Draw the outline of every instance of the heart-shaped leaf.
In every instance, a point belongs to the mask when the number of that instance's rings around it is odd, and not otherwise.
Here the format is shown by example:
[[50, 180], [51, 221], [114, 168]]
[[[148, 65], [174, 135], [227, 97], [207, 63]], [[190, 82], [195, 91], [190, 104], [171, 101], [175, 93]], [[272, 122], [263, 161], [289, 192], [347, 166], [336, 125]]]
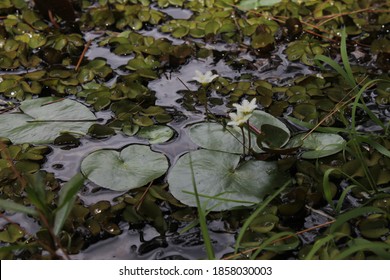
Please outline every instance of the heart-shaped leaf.
[[171, 139], [174, 134], [174, 132], [171, 128], [167, 126], [158, 125], [155, 125], [147, 127], [142, 127], [138, 133], [137, 136], [143, 138], [148, 139], [150, 144], [154, 144], [163, 143]]
[[341, 151], [345, 145], [346, 141], [342, 137], [337, 134], [325, 133], [312, 133], [304, 139], [302, 138], [306, 135], [300, 134], [295, 136], [289, 141], [289, 146], [298, 146], [301, 144], [303, 145], [301, 147], [308, 150], [302, 153], [301, 157], [307, 159], [314, 159], [324, 157], [335, 154]]
[[174, 196], [183, 203], [192, 206], [196, 206], [196, 202], [194, 194], [194, 187], [192, 181], [192, 174], [194, 174], [195, 184], [200, 197], [201, 204], [207, 209], [211, 209], [217, 211], [224, 210], [243, 205], [249, 206], [257, 203], [263, 200], [263, 197], [274, 189], [286, 182], [287, 176], [283, 173], [279, 171], [275, 162], [268, 162], [251, 160], [241, 163], [239, 155], [217, 151], [203, 150], [200, 150], [188, 153], [181, 157], [172, 168], [168, 177], [169, 189]]
[[[189, 127], [189, 136], [193, 142], [203, 148], [230, 153], [241, 154], [243, 150], [242, 147], [242, 135], [241, 130], [237, 127], [225, 126], [227, 127], [222, 126], [221, 124], [208, 122], [200, 122]], [[249, 121], [251, 125], [259, 129], [266, 124], [280, 129], [284, 131], [284, 140], [278, 144], [282, 146], [287, 143], [290, 136], [290, 132], [286, 125], [273, 116], [263, 111], [255, 110]], [[252, 148], [256, 152], [263, 152], [256, 143], [257, 136], [252, 132], [251, 137]], [[245, 142], [248, 143], [248, 134], [246, 128], [244, 133], [246, 138]]]
[[261, 133], [257, 138], [257, 143], [260, 147], [279, 148], [283, 146], [289, 139], [289, 133], [288, 133], [284, 130], [276, 126], [271, 125], [267, 124], [264, 124], [261, 128]]
[[35, 144], [50, 143], [62, 132], [70, 132], [75, 135], [86, 134], [90, 125], [96, 121], [96, 117], [88, 108], [76, 101], [65, 99], [60, 99], [52, 97], [46, 97], [37, 99], [27, 100], [22, 102], [20, 107], [21, 113], [10, 113], [0, 115], [0, 137], [4, 137], [8, 138], [14, 143], [31, 143]]
[[81, 171], [88, 179], [100, 186], [117, 191], [125, 191], [140, 187], [157, 178], [164, 174], [168, 168], [168, 160], [163, 154], [152, 151], [148, 146], [142, 145], [130, 145], [121, 151], [111, 150], [99, 150], [91, 153], [81, 162]]

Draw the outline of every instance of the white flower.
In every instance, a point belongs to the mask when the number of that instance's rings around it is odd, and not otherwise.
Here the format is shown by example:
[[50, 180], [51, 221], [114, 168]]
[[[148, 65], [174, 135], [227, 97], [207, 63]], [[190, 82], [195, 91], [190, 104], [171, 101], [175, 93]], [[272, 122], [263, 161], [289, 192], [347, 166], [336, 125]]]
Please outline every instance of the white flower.
[[202, 84], [203, 85], [207, 84], [213, 81], [214, 79], [218, 77], [218, 75], [213, 75], [211, 71], [208, 71], [204, 74], [197, 70], [195, 70], [195, 72], [196, 76], [192, 78], [194, 80]]
[[324, 79], [323, 75], [321, 73], [317, 73], [316, 76], [317, 78]]
[[0, 84], [3, 80], [4, 79], [0, 77]]
[[252, 114], [248, 114], [244, 115], [239, 112], [237, 114], [235, 113], [229, 113], [229, 118], [230, 116], [231, 121], [227, 123], [227, 125], [234, 126], [241, 126], [248, 121]]
[[257, 99], [253, 98], [250, 103], [247, 99], [246, 101], [246, 99], [242, 101], [241, 105], [236, 103], [233, 104], [234, 107], [236, 107], [237, 111], [238, 114], [249, 115], [247, 114], [251, 115], [253, 111], [253, 110], [257, 108], [256, 101], [256, 100]]

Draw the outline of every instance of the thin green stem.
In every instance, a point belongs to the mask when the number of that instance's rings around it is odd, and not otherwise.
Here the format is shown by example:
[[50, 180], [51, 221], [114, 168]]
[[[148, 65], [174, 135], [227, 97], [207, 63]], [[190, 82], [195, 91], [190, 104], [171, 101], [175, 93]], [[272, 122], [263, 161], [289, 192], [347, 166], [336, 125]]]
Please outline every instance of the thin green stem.
[[251, 149], [251, 132], [249, 120], [247, 121], [248, 137], [248, 153], [250, 153]]
[[208, 110], [207, 97], [207, 92], [206, 94], [206, 99], [204, 103], [206, 118], [206, 120], [209, 121], [209, 114]]
[[270, 202], [289, 186], [292, 182], [291, 178], [281, 187], [263, 201], [258, 204], [256, 209], [251, 215], [244, 223], [240, 231], [236, 240], [235, 249], [235, 253], [238, 253], [242, 239], [243, 238], [246, 231], [248, 230], [249, 226], [253, 221], [267, 206]]
[[203, 237], [206, 251], [208, 259], [212, 260], [215, 259], [215, 252], [214, 252], [210, 236], [208, 231], [206, 218], [206, 214], [201, 204], [196, 184], [195, 176], [193, 168], [192, 161], [191, 153], [189, 153], [190, 159], [191, 177], [192, 183], [194, 190], [196, 202], [198, 213], [198, 217], [200, 225], [201, 232]]
[[241, 124], [240, 128], [242, 133], [243, 139], [243, 153], [244, 157], [246, 155], [246, 151], [245, 147], [246, 143], [245, 139], [245, 135], [243, 126]]

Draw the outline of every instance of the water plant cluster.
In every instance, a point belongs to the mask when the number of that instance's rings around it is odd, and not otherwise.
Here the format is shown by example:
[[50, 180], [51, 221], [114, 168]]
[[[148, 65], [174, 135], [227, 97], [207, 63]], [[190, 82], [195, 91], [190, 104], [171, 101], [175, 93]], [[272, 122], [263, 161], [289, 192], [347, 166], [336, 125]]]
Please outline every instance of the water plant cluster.
[[[383, 1], [251, 0], [215, 0], [195, 1], [173, 0], [87, 0], [45, 1], [3, 0], [0, 6], [0, 259], [31, 259], [88, 258], [88, 251], [130, 233], [138, 237], [121, 246], [127, 249], [122, 258], [327, 259], [390, 259], [390, 154], [389, 125], [390, 81], [389, 77], [390, 35], [390, 6]], [[79, 172], [66, 181], [57, 177], [55, 168], [46, 168], [55, 151], [61, 151], [65, 162], [68, 151], [91, 150], [73, 163]], [[121, 147], [98, 147], [121, 135]], [[231, 236], [231, 242], [227, 244], [218, 240], [218, 233]], [[186, 248], [203, 248], [197, 255], [186, 254]], [[94, 194], [101, 195], [102, 199], [90, 199]], [[179, 244], [178, 252], [169, 248]], [[145, 240], [150, 231], [154, 237]]]

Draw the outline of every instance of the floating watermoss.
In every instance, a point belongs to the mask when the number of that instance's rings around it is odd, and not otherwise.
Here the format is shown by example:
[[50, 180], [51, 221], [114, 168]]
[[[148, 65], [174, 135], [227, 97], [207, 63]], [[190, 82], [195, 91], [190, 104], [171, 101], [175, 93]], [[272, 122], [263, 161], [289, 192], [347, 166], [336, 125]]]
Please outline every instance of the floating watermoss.
[[20, 239], [25, 235], [25, 233], [21, 227], [19, 225], [15, 224], [10, 224], [0, 232], [0, 241], [4, 242], [11, 243], [15, 242]]
[[[251, 1], [219, 0], [197, 1], [171, 0], [89, 0], [77, 1], [76, 13], [71, 15], [73, 28], [64, 27], [68, 17], [52, 4], [60, 3], [64, 7], [74, 1], [48, 0], [40, 12], [26, 0], [3, 0], [0, 4], [0, 70], [1, 115], [8, 115], [22, 101], [45, 96], [80, 98], [100, 115], [111, 117], [106, 126], [89, 123], [89, 135], [102, 138], [120, 130], [129, 137], [129, 143], [139, 137], [144, 137], [152, 143], [165, 142], [174, 131], [161, 124], [170, 122], [180, 133], [189, 133], [190, 139], [183, 137], [158, 147], [172, 149], [166, 145], [181, 145], [192, 138], [202, 150], [190, 153], [209, 169], [216, 167], [222, 176], [239, 178], [249, 168], [254, 175], [269, 167], [290, 172], [294, 179], [294, 186], [287, 188], [248, 224], [253, 208], [244, 206], [258, 203], [264, 194], [249, 194], [260, 190], [261, 183], [255, 178], [246, 185], [253, 188], [249, 191], [240, 185], [240, 192], [248, 196], [248, 204], [229, 200], [238, 208], [210, 213], [206, 216], [213, 233], [213, 245], [219, 243], [217, 230], [236, 234], [243, 226], [248, 225], [239, 245], [240, 249], [258, 247], [257, 251], [245, 254], [245, 258], [270, 259], [292, 258], [325, 259], [388, 259], [389, 240], [388, 197], [386, 189], [390, 181], [389, 144], [386, 135], [389, 95], [388, 85], [389, 53], [388, 48], [389, 20], [389, 3], [381, 3], [380, 9], [368, 9], [365, 1], [291, 1], [271, 0]], [[148, 234], [148, 225], [152, 226], [162, 235], [142, 243], [137, 252], [154, 256], [153, 249], [161, 250], [173, 243], [187, 250], [201, 241], [195, 229], [192, 240], [170, 233], [196, 226], [197, 216], [194, 201], [190, 157], [188, 153], [175, 160], [187, 170], [183, 189], [167, 184], [164, 177], [137, 189], [125, 190], [123, 195], [109, 201], [106, 196], [110, 191], [94, 187], [88, 200], [95, 200], [89, 208], [82, 204], [90, 185], [83, 190], [66, 220], [58, 239], [67, 254], [81, 253], [88, 259], [88, 248], [100, 247], [100, 241], [115, 242], [107, 238], [127, 230], [123, 222], [128, 222], [131, 229]], [[285, 117], [291, 114], [300, 119], [293, 131], [299, 133], [302, 125], [310, 129], [313, 123], [322, 122], [317, 131], [340, 131], [350, 142], [342, 142], [336, 135], [325, 141], [319, 137], [303, 139], [300, 133], [289, 144], [290, 133], [282, 126], [258, 123], [251, 144], [256, 151], [242, 157], [241, 131], [225, 126], [225, 116], [234, 103], [246, 97], [255, 98], [262, 109], [274, 116]], [[41, 169], [48, 147], [2, 141], [0, 167], [1, 192], [3, 197], [29, 207], [20, 208], [31, 214], [31, 202], [16, 174], [20, 173], [22, 178]], [[12, 247], [1, 250], [0, 258], [28, 259], [59, 258], [54, 253], [58, 247], [41, 249], [42, 240], [51, 247], [52, 235], [43, 222], [34, 224], [31, 216], [27, 224], [29, 247], [23, 248], [24, 236], [3, 241], [20, 249], [11, 251]], [[220, 76], [211, 83], [207, 90], [192, 90], [194, 85], [190, 83], [185, 91], [173, 92], [179, 75], [185, 84], [195, 66], [203, 70], [211, 65]], [[210, 188], [214, 174], [200, 176], [207, 169], [195, 167], [195, 181], [204, 188], [200, 192], [203, 205], [218, 210], [226, 201], [217, 199], [235, 191], [202, 197]], [[339, 107], [337, 103], [352, 100], [359, 89], [352, 86], [338, 73], [328, 67], [339, 63], [360, 87], [375, 79], [382, 79], [349, 105]], [[46, 198], [40, 206], [54, 210], [60, 185], [51, 174], [38, 194]], [[338, 229], [312, 229], [304, 234], [305, 244], [300, 245], [299, 238], [285, 238], [301, 230], [324, 223], [327, 219], [317, 209], [334, 217]], [[55, 149], [66, 149], [81, 142], [70, 132], [60, 131], [54, 141]], [[356, 104], [355, 121], [358, 132], [357, 137], [348, 137], [346, 128]], [[202, 117], [198, 109], [208, 102], [210, 123], [192, 123]], [[214, 142], [221, 141], [224, 152], [202, 148], [219, 149], [209, 145], [201, 133], [209, 133]], [[334, 63], [317, 68], [316, 54], [326, 55]], [[172, 110], [157, 106], [162, 90], [166, 101], [172, 99]], [[168, 191], [175, 188], [191, 206], [184, 206]], [[343, 28], [347, 34], [345, 47], [340, 55], [340, 35]], [[67, 172], [67, 163], [57, 162], [56, 172]], [[218, 164], [236, 164], [228, 175]], [[85, 47], [89, 48], [76, 71], [76, 66]], [[372, 208], [365, 210], [359, 203], [380, 208], [384, 213]], [[214, 231], [214, 219], [225, 224]], [[1, 234], [19, 223], [5, 225]], [[279, 161], [275, 162], [256, 162], [253, 158]], [[158, 95], [154, 94], [149, 84], [152, 79]], [[361, 149], [362, 159], [351, 152]], [[56, 17], [49, 22], [48, 9]], [[346, 63], [347, 54], [351, 59], [351, 70]], [[103, 167], [105, 157], [96, 157]], [[377, 185], [377, 190], [364, 189], [371, 185]], [[278, 170], [276, 176], [289, 176]], [[116, 169], [116, 164], [107, 164], [108, 168]], [[88, 145], [102, 140], [85, 141]], [[276, 193], [271, 186], [267, 193]], [[182, 130], [187, 121], [192, 124]], [[179, 168], [173, 165], [172, 174]], [[190, 255], [200, 259], [204, 255]], [[177, 94], [183, 97], [173, 101]], [[328, 116], [336, 108], [340, 110]]]
[[314, 65], [314, 55], [324, 54], [324, 47], [326, 47], [326, 44], [324, 45], [319, 41], [312, 39], [305, 38], [297, 41], [291, 42], [286, 49], [286, 53], [290, 61], [295, 61], [299, 60], [303, 63], [307, 65]]

